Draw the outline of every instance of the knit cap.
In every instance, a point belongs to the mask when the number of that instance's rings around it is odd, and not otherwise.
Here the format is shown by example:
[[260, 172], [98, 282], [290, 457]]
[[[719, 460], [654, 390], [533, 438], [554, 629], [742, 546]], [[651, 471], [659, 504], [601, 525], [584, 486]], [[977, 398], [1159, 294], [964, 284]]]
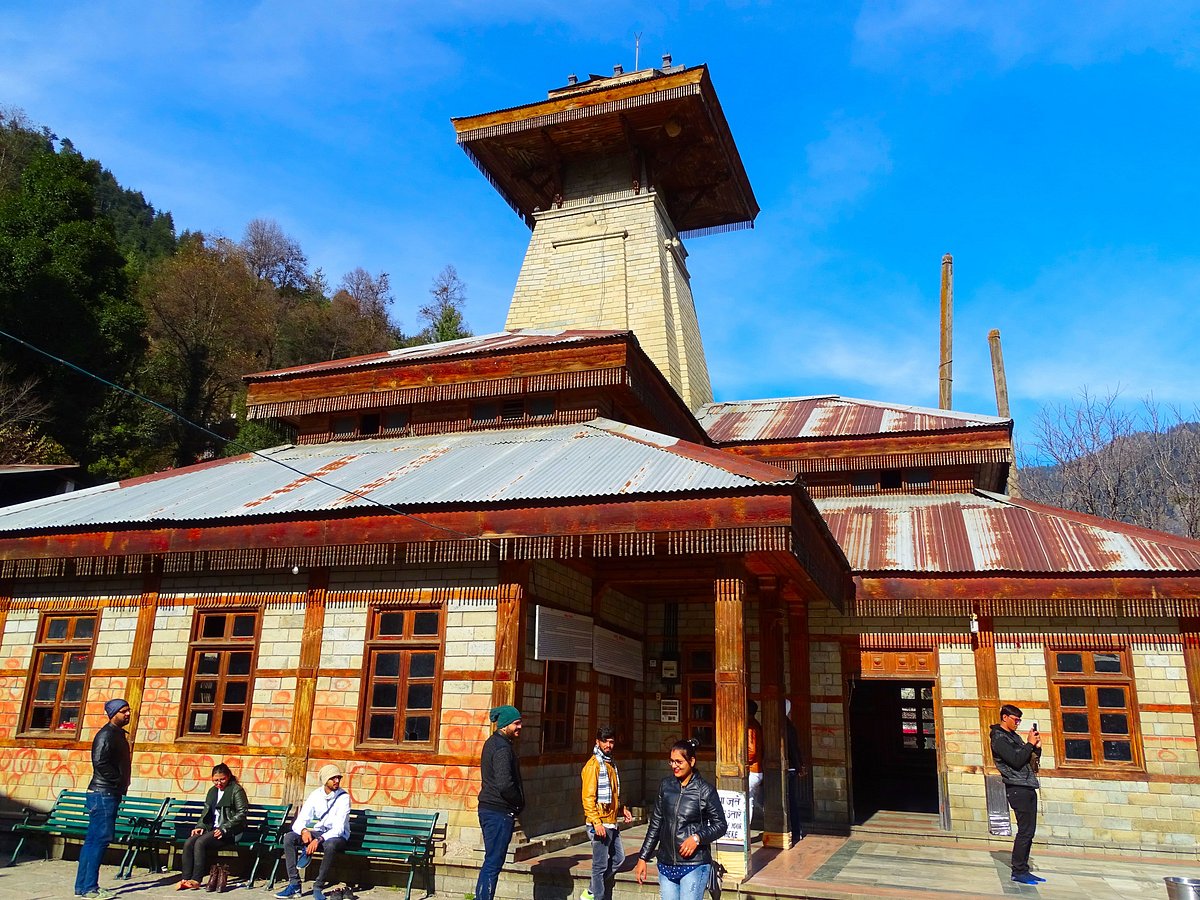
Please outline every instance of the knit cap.
[[520, 711], [515, 706], [509, 705], [494, 707], [489, 714], [489, 718], [491, 722], [495, 723], [497, 728], [503, 728], [522, 718]]
[[107, 718], [111, 719], [115, 714], [129, 705], [126, 700], [119, 698], [115, 698], [108, 701], [104, 704], [104, 710]]

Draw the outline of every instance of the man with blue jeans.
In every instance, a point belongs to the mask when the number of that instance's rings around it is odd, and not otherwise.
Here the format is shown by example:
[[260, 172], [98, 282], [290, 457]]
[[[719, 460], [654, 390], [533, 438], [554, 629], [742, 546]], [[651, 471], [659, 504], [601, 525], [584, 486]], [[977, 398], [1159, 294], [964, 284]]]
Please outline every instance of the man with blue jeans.
[[629, 808], [621, 806], [619, 776], [612, 757], [616, 733], [611, 726], [603, 726], [597, 730], [594, 751], [581, 772], [582, 788], [581, 798], [592, 851], [592, 870], [589, 888], [581, 893], [580, 900], [604, 900], [607, 894], [607, 882], [620, 868], [625, 858], [617, 821], [620, 814], [626, 823], [633, 821]]
[[127, 791], [131, 780], [131, 751], [124, 729], [131, 721], [132, 709], [124, 699], [111, 699], [103, 706], [109, 721], [94, 736], [91, 751], [93, 775], [88, 787], [86, 806], [89, 815], [88, 830], [79, 856], [74, 894], [93, 900], [103, 900], [115, 894], [99, 887], [99, 869], [108, 845], [114, 837], [117, 812], [121, 799]]
[[484, 744], [481, 756], [481, 784], [478, 815], [484, 843], [484, 860], [476, 883], [475, 900], [493, 900], [495, 889], [515, 827], [515, 818], [523, 809], [525, 801], [519, 763], [513, 744], [519, 735], [522, 725], [520, 711], [515, 707], [507, 705], [493, 708], [489, 713], [489, 719], [497, 728]]

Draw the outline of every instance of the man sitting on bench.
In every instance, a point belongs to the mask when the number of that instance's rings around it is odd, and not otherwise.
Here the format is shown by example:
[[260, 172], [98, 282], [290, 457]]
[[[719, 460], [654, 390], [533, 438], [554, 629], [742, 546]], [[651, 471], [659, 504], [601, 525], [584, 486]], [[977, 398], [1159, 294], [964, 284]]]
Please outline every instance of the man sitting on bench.
[[342, 774], [338, 766], [327, 763], [319, 772], [321, 786], [310, 795], [297, 815], [290, 832], [283, 837], [284, 856], [288, 877], [288, 884], [274, 896], [283, 900], [300, 896], [302, 888], [298, 867], [307, 865], [308, 858], [319, 850], [323, 855], [319, 872], [313, 886], [313, 900], [326, 900], [323, 891], [334, 859], [344, 846], [349, 835], [350, 798], [347, 792], [341, 789]]

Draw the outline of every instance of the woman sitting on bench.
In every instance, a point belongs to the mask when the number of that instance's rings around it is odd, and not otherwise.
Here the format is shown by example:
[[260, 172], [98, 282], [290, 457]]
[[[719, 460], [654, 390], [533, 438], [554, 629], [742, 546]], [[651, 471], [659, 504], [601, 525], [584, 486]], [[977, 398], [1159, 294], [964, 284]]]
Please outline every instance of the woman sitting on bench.
[[248, 804], [245, 791], [225, 763], [219, 763], [212, 768], [213, 785], [208, 791], [200, 818], [183, 847], [183, 879], [177, 886], [177, 890], [198, 889], [206, 868], [207, 858], [224, 847], [232, 845], [245, 826]]

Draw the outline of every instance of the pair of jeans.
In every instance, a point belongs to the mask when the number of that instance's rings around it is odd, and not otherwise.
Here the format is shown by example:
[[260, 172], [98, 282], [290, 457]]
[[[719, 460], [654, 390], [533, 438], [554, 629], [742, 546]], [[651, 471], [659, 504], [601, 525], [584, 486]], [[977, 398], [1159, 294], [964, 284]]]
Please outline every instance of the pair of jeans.
[[189, 836], [183, 848], [182, 874], [184, 880], [192, 880], [199, 881], [207, 873], [207, 862], [209, 854], [216, 854], [222, 847], [232, 845], [234, 840], [233, 835], [223, 832], [223, 836], [219, 839], [210, 831], [206, 831], [200, 835]]
[[475, 889], [475, 900], [493, 900], [498, 877], [503, 866], [515, 827], [515, 816], [509, 813], [480, 808], [478, 814], [484, 845], [484, 858]]
[[[321, 840], [318, 848], [322, 855], [320, 866], [314, 885], [314, 889], [322, 889], [328, 882], [328, 877], [334, 861], [348, 841], [339, 837], [330, 837]], [[290, 885], [301, 885], [297, 864], [298, 853], [304, 842], [302, 836], [290, 830], [284, 837], [284, 859]]]
[[605, 836], [599, 838], [593, 825], [588, 825], [587, 829], [592, 851], [592, 869], [589, 889], [596, 900], [603, 900], [606, 896], [606, 883], [620, 868], [625, 860], [625, 856], [619, 830], [616, 824], [605, 824]]
[[75, 884], [75, 895], [82, 895], [99, 890], [99, 870], [104, 855], [115, 834], [116, 818], [121, 796], [89, 791], [84, 799], [89, 818], [85, 839], [80, 851]]
[[708, 884], [711, 864], [703, 864], [695, 867], [678, 882], [673, 882], [660, 872], [658, 877], [661, 900], [702, 900]]
[[1033, 788], [1016, 785], [1007, 785], [1006, 790], [1007, 801], [1016, 814], [1017, 826], [1017, 834], [1014, 840], [1011, 862], [1012, 875], [1029, 874], [1029, 857], [1032, 843], [1036, 829], [1037, 817], [1037, 794]]

